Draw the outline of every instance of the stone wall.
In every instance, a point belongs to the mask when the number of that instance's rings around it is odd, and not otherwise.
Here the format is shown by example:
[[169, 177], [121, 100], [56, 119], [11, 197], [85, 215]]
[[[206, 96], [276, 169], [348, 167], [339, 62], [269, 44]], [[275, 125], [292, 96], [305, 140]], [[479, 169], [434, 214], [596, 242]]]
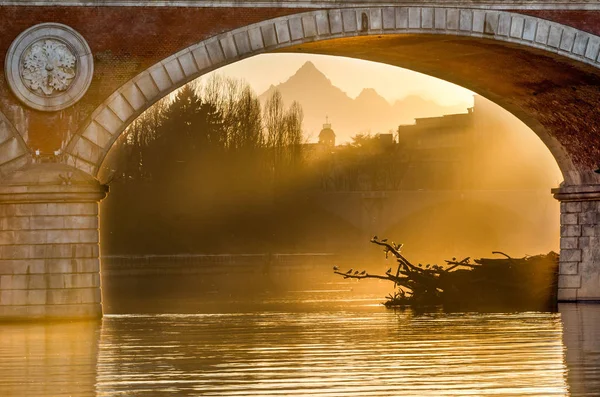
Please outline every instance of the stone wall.
[[574, 187], [557, 189], [554, 196], [561, 201], [561, 240], [559, 286], [558, 297], [560, 301], [573, 301], [600, 300], [600, 187], [596, 186]]
[[92, 318], [102, 316], [100, 281], [98, 214], [98, 201], [106, 192], [96, 183], [91, 183], [83, 173], [69, 177], [69, 169], [59, 164], [31, 165], [26, 172], [18, 171], [15, 179], [7, 181], [13, 183], [0, 188], [0, 318]]

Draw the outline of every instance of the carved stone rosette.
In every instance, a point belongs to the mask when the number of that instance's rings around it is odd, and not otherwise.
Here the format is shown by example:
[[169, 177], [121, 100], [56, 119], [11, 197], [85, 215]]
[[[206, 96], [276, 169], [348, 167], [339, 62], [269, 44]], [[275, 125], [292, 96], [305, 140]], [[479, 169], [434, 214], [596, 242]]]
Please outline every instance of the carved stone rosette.
[[78, 101], [85, 93], [90, 85], [93, 74], [93, 59], [90, 48], [84, 38], [78, 33], [68, 26], [56, 23], [43, 23], [27, 29], [16, 38], [11, 45], [7, 54], [5, 65], [6, 78], [12, 91], [23, 103], [34, 109], [44, 111], [56, 111], [69, 107]]

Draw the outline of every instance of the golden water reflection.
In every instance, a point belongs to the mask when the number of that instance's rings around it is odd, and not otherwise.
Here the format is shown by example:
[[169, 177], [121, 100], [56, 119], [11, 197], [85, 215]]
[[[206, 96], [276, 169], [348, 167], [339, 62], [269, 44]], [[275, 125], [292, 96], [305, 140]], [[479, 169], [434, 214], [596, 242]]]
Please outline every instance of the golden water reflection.
[[89, 322], [57, 323], [25, 323], [0, 325], [0, 396], [82, 396], [95, 395], [96, 371], [99, 338], [101, 325], [99, 321]]
[[562, 305], [559, 313], [466, 314], [395, 312], [359, 300], [343, 310], [318, 310], [287, 312], [262, 312], [207, 314], [108, 315], [99, 323], [9, 324], [0, 326], [0, 396], [149, 396], [164, 395], [251, 396], [293, 395], [364, 396], [598, 396], [600, 388], [600, 305]]

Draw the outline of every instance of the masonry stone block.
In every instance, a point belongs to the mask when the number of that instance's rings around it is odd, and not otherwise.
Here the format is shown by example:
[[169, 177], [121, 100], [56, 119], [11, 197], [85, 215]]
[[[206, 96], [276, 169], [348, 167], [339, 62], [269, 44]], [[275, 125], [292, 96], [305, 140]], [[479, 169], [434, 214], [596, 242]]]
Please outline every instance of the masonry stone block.
[[510, 14], [502, 13], [499, 16], [498, 30], [496, 34], [500, 36], [509, 36], [510, 33], [511, 21], [512, 18]]
[[368, 10], [369, 25], [369, 29], [372, 30], [382, 30], [383, 28], [382, 17], [382, 9], [377, 7], [378, 8], [372, 8]]
[[319, 34], [317, 28], [317, 23], [314, 15], [310, 15], [302, 18], [302, 24], [304, 31], [304, 36], [308, 38], [317, 36]]
[[568, 288], [580, 288], [581, 284], [581, 276], [579, 275], [559, 275], [558, 287], [559, 289]]
[[276, 29], [274, 24], [269, 24], [265, 26], [261, 26], [261, 31], [264, 45], [268, 48], [269, 47], [275, 46], [278, 44], [277, 37]]
[[34, 203], [30, 204], [18, 204], [10, 205], [10, 208], [14, 208], [16, 217], [17, 216], [40, 215], [48, 215], [48, 204], [44, 203]]
[[600, 227], [596, 226], [593, 226], [586, 225], [582, 226], [582, 236], [591, 237], [600, 236]]
[[547, 44], [548, 46], [558, 48], [560, 44], [562, 35], [564, 30], [560, 27], [556, 25], [552, 24], [550, 27]]
[[146, 99], [144, 95], [135, 83], [131, 82], [123, 87], [121, 91], [122, 94], [125, 98], [131, 107], [133, 107], [137, 111], [141, 110], [147, 103]]
[[166, 70], [162, 64], [156, 66], [149, 70], [150, 75], [152, 78], [155, 84], [162, 93], [168, 90], [172, 87], [173, 83], [170, 78]]
[[191, 52], [187, 51], [179, 56], [178, 59], [180, 65], [183, 72], [186, 77], [190, 77], [195, 75], [199, 72], [195, 61], [193, 56]]
[[598, 290], [600, 286], [600, 269], [598, 266], [598, 262], [581, 261], [579, 265], [579, 274], [581, 278], [581, 284], [578, 291], [578, 299], [583, 300], [598, 300]]
[[0, 259], [0, 275], [27, 274], [35, 274], [46, 273], [46, 264], [43, 259], [35, 260], [20, 260]]
[[578, 274], [578, 268], [579, 262], [561, 262], [559, 266], [559, 274], [570, 275], [574, 275]]
[[575, 31], [570, 29], [564, 29], [562, 34], [560, 43], [559, 48], [564, 51], [570, 52], [572, 49], [574, 44], [575, 38]]
[[113, 112], [120, 120], [125, 121], [129, 119], [133, 115], [135, 110], [132, 107], [122, 95], [118, 94], [113, 98], [111, 102], [109, 102], [108, 106]]
[[570, 302], [577, 301], [577, 289], [571, 288], [559, 288], [557, 297], [558, 301], [563, 302]]
[[350, 10], [344, 9], [346, 10], [342, 10], [342, 16], [343, 28], [344, 32], [356, 32], [358, 29], [356, 17], [356, 13], [354, 10]]
[[[0, 232], [0, 244], [25, 244], [29, 245], [40, 244], [46, 244], [48, 241], [47, 232], [42, 230], [29, 230], [25, 231]], [[5, 243], [1, 237], [2, 233], [12, 233], [13, 235], [9, 241]]]
[[561, 213], [570, 213], [581, 212], [582, 210], [582, 202], [564, 202], [562, 203], [561, 204]]
[[0, 257], [8, 259], [25, 259], [32, 258], [32, 252], [34, 247], [30, 246], [10, 246], [0, 246]]
[[92, 163], [98, 162], [103, 153], [103, 149], [99, 146], [92, 142], [86, 139], [82, 138], [77, 140], [72, 152], [76, 156]]
[[331, 10], [328, 12], [331, 34], [335, 34], [342, 33], [343, 31], [343, 24], [342, 15], [340, 10]]
[[114, 135], [119, 132], [123, 125], [122, 121], [113, 111], [108, 108], [104, 108], [95, 118], [94, 116], [94, 121], [104, 128], [108, 132]]
[[249, 36], [247, 31], [237, 32], [233, 37], [235, 42], [235, 45], [240, 55], [244, 55], [248, 54], [252, 51], [251, 49]]
[[600, 53], [600, 39], [596, 36], [592, 36], [588, 41], [585, 53], [585, 58], [586, 58], [590, 60], [596, 60]]
[[521, 38], [523, 34], [525, 21], [524, 18], [520, 17], [513, 17], [512, 19], [510, 31], [510, 37], [515, 38]]
[[579, 224], [582, 225], [594, 225], [598, 224], [598, 212], [581, 212], [583, 213], [579, 213]]
[[208, 54], [208, 51], [204, 45], [195, 48], [191, 51], [192, 55], [197, 66], [199, 71], [205, 70], [211, 67], [212, 63], [210, 58]]
[[30, 218], [31, 219], [30, 223], [32, 229], [36, 229], [40, 230], [47, 229], [60, 229], [64, 228], [65, 224], [65, 216], [35, 216]]
[[30, 217], [8, 217], [4, 218], [0, 218], [1, 223], [0, 224], [0, 230], [25, 230], [30, 228]]
[[82, 134], [83, 137], [101, 147], [104, 148], [113, 140], [113, 135], [96, 122], [92, 120], [92, 121], [86, 128]]
[[560, 241], [560, 248], [563, 249], [578, 249], [579, 241], [580, 238], [576, 237], [562, 237]]
[[396, 8], [396, 28], [399, 29], [407, 29], [409, 25], [409, 9], [406, 7], [400, 7]]
[[51, 289], [47, 290], [47, 304], [52, 305], [76, 304], [81, 303], [101, 303], [100, 288], [82, 288], [80, 289]]
[[534, 41], [537, 27], [537, 21], [534, 19], [530, 18], [526, 18], [524, 22], [524, 25], [522, 39], [528, 41]]
[[484, 33], [485, 25], [485, 11], [484, 11], [477, 10], [473, 11], [473, 16], [472, 31], [476, 33]]
[[250, 43], [250, 48], [252, 52], [261, 50], [263, 49], [265, 45], [264, 45], [261, 31], [260, 27], [255, 27], [248, 30], [248, 34]]
[[286, 43], [290, 41], [290, 33], [288, 25], [288, 23], [285, 19], [284, 21], [279, 21], [275, 23], [275, 26], [277, 41], [278, 44]]
[[382, 11], [382, 25], [384, 30], [396, 29], [394, 28], [396, 27], [395, 20], [395, 9], [392, 7], [385, 7]]
[[560, 254], [560, 261], [563, 262], [577, 262], [581, 261], [581, 255], [582, 253], [580, 249], [561, 249]]
[[564, 225], [560, 227], [561, 233], [561, 237], [577, 237], [581, 236], [581, 231], [582, 233], [581, 226], [579, 225]]
[[23, 290], [27, 288], [27, 282], [29, 277], [34, 277], [30, 275], [24, 276], [4, 275], [0, 275], [0, 290], [12, 290], [14, 289]]
[[560, 216], [561, 225], [575, 225], [579, 224], [579, 217], [577, 213], [565, 213]]
[[579, 237], [578, 240], [576, 249], [577, 248], [582, 249], [582, 251], [586, 252], [587, 249], [590, 248], [592, 243], [595, 243], [595, 241], [591, 241], [592, 238], [591, 237], [587, 237], [583, 236], [585, 237]]
[[205, 46], [208, 54], [211, 61], [211, 66], [217, 65], [223, 63], [225, 60], [225, 56], [221, 47], [221, 43], [218, 39], [214, 39], [206, 42]]
[[473, 14], [471, 10], [460, 10], [459, 15], [460, 20], [459, 23], [459, 29], [462, 31], [471, 31], [473, 27]]
[[435, 29], [445, 30], [446, 28], [446, 9], [444, 8], [435, 8], [434, 14], [434, 18], [435, 22], [434, 25]]
[[582, 32], [577, 32], [575, 36], [575, 39], [573, 47], [572, 52], [577, 55], [584, 56], [590, 36], [590, 35], [587, 34]]
[[446, 16], [446, 29], [451, 30], [459, 30], [460, 18], [459, 10], [455, 9], [447, 9]]
[[538, 43], [545, 45], [547, 44], [549, 38], [550, 28], [550, 23], [546, 21], [540, 21], [537, 26], [537, 28], [535, 42]]
[[59, 258], [54, 257], [46, 260], [44, 272], [48, 274], [69, 274], [92, 273], [96, 273], [100, 270], [99, 259], [91, 257], [89, 258], [76, 257], [76, 258], [70, 257], [72, 258], [67, 257]]
[[288, 21], [290, 36], [292, 41], [301, 40], [305, 37], [304, 34], [302, 19], [300, 18], [290, 18]]
[[421, 28], [426, 29], [433, 29], [434, 25], [434, 9], [432, 8], [422, 8], [421, 13]]
[[73, 154], [68, 154], [65, 158], [65, 163], [70, 166], [83, 171], [90, 175], [94, 175], [96, 171], [96, 168], [95, 164], [91, 163], [87, 160], [82, 159]]
[[419, 7], [410, 7], [408, 10], [408, 28], [413, 29], [417, 29], [421, 28], [421, 8]]
[[491, 12], [486, 12], [485, 21], [485, 28], [484, 32], [487, 34], [496, 35], [498, 31], [499, 21], [499, 13]]
[[330, 30], [328, 13], [324, 11], [319, 12], [315, 13], [315, 18], [316, 34], [319, 35], [328, 35], [330, 34]]
[[15, 232], [13, 231], [0, 231], [0, 245], [9, 245], [14, 244], [16, 243]]
[[145, 97], [147, 101], [153, 100], [159, 93], [159, 90], [149, 73], [145, 72], [139, 77], [135, 81], [135, 83]]
[[586, 201], [581, 203], [581, 212], [600, 212], [600, 201]]
[[[52, 203], [44, 204], [42, 207], [34, 206], [34, 215], [98, 215], [98, 206], [94, 203]], [[37, 211], [39, 207], [41, 210]]]
[[90, 229], [97, 230], [99, 226], [98, 222], [98, 218], [95, 216], [62, 216], [63, 222], [63, 227], [66, 229], [77, 229], [81, 230], [86, 229]]
[[228, 34], [227, 35], [221, 36], [219, 40], [225, 59], [229, 60], [233, 60], [238, 57], [238, 53], [233, 37]]

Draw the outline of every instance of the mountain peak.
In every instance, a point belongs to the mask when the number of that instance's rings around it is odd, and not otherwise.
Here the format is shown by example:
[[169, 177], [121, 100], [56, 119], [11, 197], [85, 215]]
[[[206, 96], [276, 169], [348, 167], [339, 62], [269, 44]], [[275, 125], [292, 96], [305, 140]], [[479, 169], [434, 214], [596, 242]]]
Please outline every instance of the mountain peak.
[[375, 96], [379, 97], [379, 95], [374, 88], [363, 88], [358, 97], [375, 97]]
[[360, 103], [367, 104], [374, 106], [378, 106], [389, 107], [390, 105], [388, 101], [380, 95], [377, 92], [374, 88], [364, 88], [356, 98], [356, 101]]
[[302, 65], [296, 72], [292, 77], [293, 78], [308, 79], [313, 80], [317, 79], [330, 81], [312, 62], [308, 61]]

